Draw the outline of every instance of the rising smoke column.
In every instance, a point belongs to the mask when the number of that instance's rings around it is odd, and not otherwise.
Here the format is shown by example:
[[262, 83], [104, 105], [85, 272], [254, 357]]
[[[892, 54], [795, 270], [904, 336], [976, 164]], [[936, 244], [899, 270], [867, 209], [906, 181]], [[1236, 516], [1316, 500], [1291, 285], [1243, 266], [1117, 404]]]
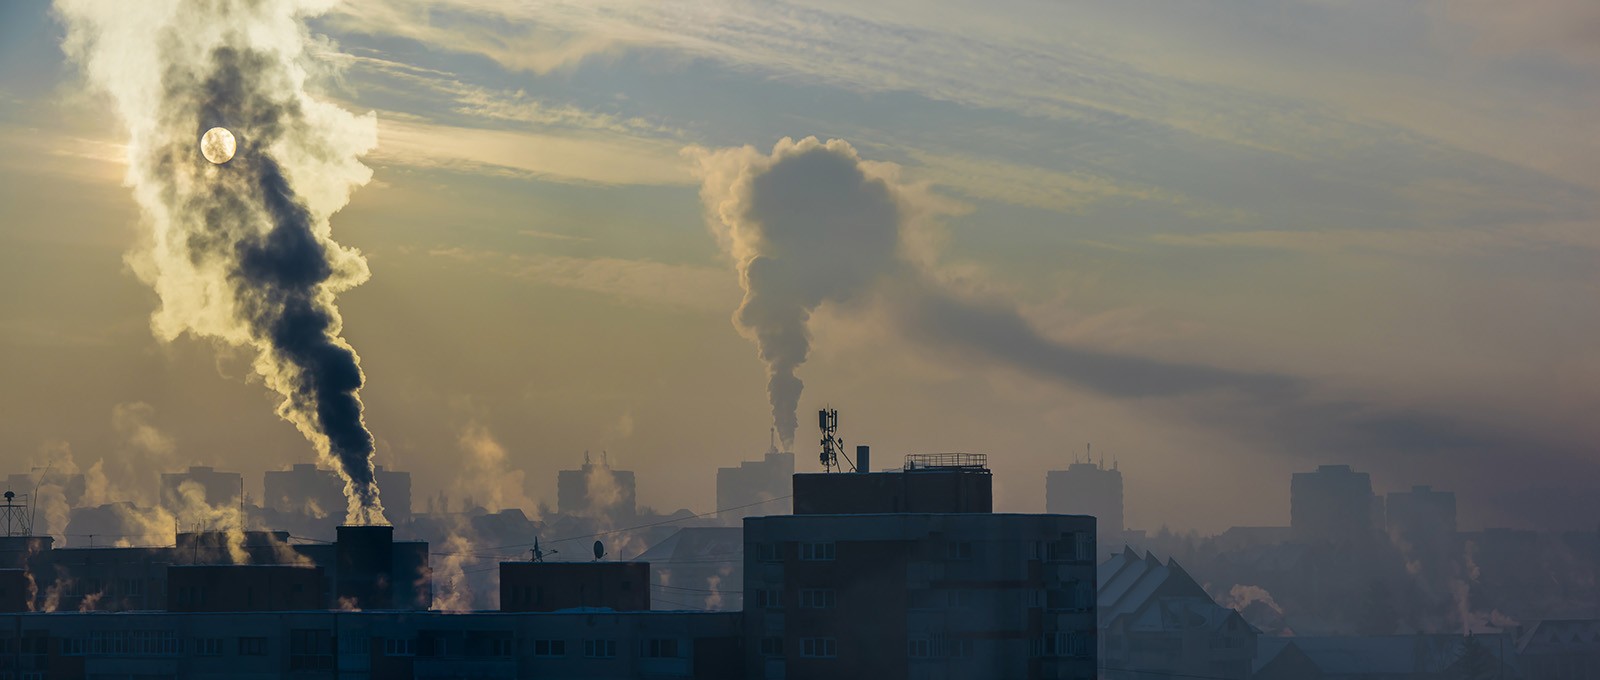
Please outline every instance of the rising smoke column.
[[799, 142], [783, 139], [769, 156], [749, 147], [702, 153], [700, 159], [704, 198], [713, 230], [736, 264], [745, 296], [733, 319], [737, 328], [757, 344], [758, 352], [768, 369], [768, 392], [774, 424], [785, 449], [792, 447], [797, 426], [797, 410], [803, 383], [795, 373], [810, 353], [809, 317], [822, 302], [846, 302], [895, 264], [902, 213], [892, 185], [883, 178], [868, 174], [853, 148], [841, 139], [823, 143], [809, 137]]
[[[283, 398], [277, 413], [295, 426], [345, 479], [349, 522], [359, 524], [384, 522], [372, 461], [373, 439], [364, 422], [358, 392], [364, 380], [355, 351], [340, 337], [342, 322], [334, 301], [337, 294], [366, 280], [369, 274], [361, 253], [332, 241], [328, 217], [345, 205], [351, 191], [372, 178], [357, 157], [377, 145], [375, 116], [358, 117], [306, 94], [305, 83], [321, 67], [307, 51], [313, 40], [302, 20], [327, 9], [331, 3], [303, 1], [212, 0], [207, 2], [58, 0], [56, 10], [68, 29], [64, 50], [80, 63], [89, 82], [107, 94], [129, 134], [127, 182], [141, 208], [148, 239], [128, 259], [136, 273], [159, 293], [162, 305], [152, 318], [153, 331], [166, 342], [186, 333], [255, 351], [254, 372]], [[201, 156], [198, 139], [213, 125], [229, 128], [239, 141], [235, 157], [215, 166]]]
[[1267, 402], [1296, 398], [1298, 387], [1291, 379], [1203, 365], [1172, 362], [1076, 346], [1045, 336], [1010, 302], [967, 295], [944, 282], [936, 270], [934, 219], [955, 209], [922, 186], [901, 181], [897, 165], [866, 161], [844, 140], [782, 139], [769, 154], [749, 146], [716, 150], [692, 149], [702, 183], [702, 198], [713, 233], [737, 267], [745, 296], [733, 320], [740, 331], [755, 341], [769, 371], [769, 393], [775, 425], [786, 446], [792, 444], [802, 383], [795, 374], [810, 350], [809, 318], [820, 304], [873, 300], [881, 317], [906, 336], [940, 350], [985, 359], [1029, 374], [1116, 398], [1170, 397], [1205, 392], [1231, 392]]

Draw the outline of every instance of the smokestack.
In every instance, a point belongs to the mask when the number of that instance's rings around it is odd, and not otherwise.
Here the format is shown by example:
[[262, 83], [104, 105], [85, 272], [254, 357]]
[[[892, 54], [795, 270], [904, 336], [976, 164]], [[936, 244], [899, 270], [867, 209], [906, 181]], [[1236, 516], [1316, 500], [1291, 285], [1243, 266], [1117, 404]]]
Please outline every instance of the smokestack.
[[337, 527], [336, 558], [336, 594], [339, 606], [364, 610], [393, 608], [393, 577], [391, 573], [393, 556], [393, 527], [385, 525], [342, 525]]
[[856, 448], [856, 468], [858, 473], [866, 473], [871, 471], [870, 462], [870, 447], [866, 445], [858, 445]]
[[344, 340], [335, 296], [369, 278], [362, 253], [333, 241], [329, 219], [372, 174], [356, 158], [376, 145], [375, 117], [353, 115], [306, 92], [307, 73], [319, 70], [304, 19], [326, 8], [305, 3], [220, 1], [145, 12], [148, 20], [130, 21], [130, 14], [151, 9], [134, 3], [59, 3], [56, 7], [68, 29], [63, 49], [81, 64], [90, 83], [107, 93], [128, 131], [127, 178], [150, 232], [127, 262], [161, 297], [151, 327], [164, 342], [186, 334], [250, 350], [258, 377], [281, 397], [276, 413], [300, 431], [321, 458], [334, 465], [344, 479], [349, 524], [384, 523], [371, 457], [375, 442], [364, 421], [359, 391], [365, 380], [356, 351]]

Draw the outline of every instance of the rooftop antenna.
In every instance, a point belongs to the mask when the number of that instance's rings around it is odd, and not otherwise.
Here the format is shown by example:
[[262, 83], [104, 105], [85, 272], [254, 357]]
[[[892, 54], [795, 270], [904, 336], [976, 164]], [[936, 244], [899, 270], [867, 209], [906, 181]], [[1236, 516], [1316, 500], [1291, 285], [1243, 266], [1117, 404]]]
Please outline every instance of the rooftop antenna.
[[596, 540], [593, 545], [594, 560], [598, 562], [606, 556], [603, 543], [599, 540]]
[[547, 555], [554, 555], [560, 551], [554, 550], [545, 551], [541, 548], [538, 537], [536, 537], [531, 553], [531, 561], [539, 563], [544, 562]]
[[[839, 463], [839, 456], [844, 452], [844, 441], [837, 436], [838, 426], [838, 414], [836, 409], [823, 408], [819, 412], [819, 426], [823, 434], [821, 441], [822, 451], [820, 455], [820, 461], [826, 472], [843, 471], [845, 467]], [[851, 470], [855, 470], [855, 466], [846, 455], [844, 460], [850, 464]]]
[[[35, 482], [33, 490], [29, 497], [31, 499], [36, 499], [39, 487], [48, 475], [53, 467], [54, 462], [53, 458], [47, 465], [46, 469]], [[35, 523], [36, 518], [37, 504], [34, 503], [30, 505], [27, 525], [31, 535], [31, 530]]]
[[31, 514], [25, 496], [20, 504], [15, 500], [18, 496], [13, 492], [8, 490], [4, 492], [4, 504], [0, 506], [0, 514], [3, 518], [5, 525], [5, 533], [6, 537], [17, 536], [31, 536]]

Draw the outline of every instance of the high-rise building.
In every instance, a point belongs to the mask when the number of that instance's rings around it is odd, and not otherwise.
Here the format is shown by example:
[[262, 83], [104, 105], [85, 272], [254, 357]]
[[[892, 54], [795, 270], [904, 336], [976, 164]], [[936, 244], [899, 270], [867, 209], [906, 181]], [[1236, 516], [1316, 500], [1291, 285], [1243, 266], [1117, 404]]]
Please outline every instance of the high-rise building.
[[161, 507], [181, 519], [188, 514], [195, 514], [197, 510], [216, 508], [238, 508], [243, 497], [242, 475], [236, 472], [222, 472], [208, 466], [191, 466], [184, 472], [161, 474], [159, 497]]
[[558, 471], [557, 492], [558, 510], [559, 514], [604, 518], [614, 521], [630, 521], [636, 516], [636, 498], [634, 472], [612, 469], [604, 452], [598, 462], [594, 462], [586, 452], [582, 469]]
[[1097, 529], [1102, 543], [1110, 544], [1119, 540], [1124, 530], [1124, 500], [1122, 475], [1115, 463], [1108, 469], [1102, 464], [1084, 461], [1072, 463], [1067, 470], [1053, 470], [1046, 473], [1046, 512], [1054, 514], [1072, 514], [1091, 515], [1098, 519]]
[[1414, 486], [1410, 492], [1393, 492], [1388, 494], [1386, 508], [1387, 524], [1390, 535], [1405, 542], [1410, 547], [1437, 550], [1448, 550], [1455, 540], [1457, 529], [1456, 500], [1454, 492], [1436, 491], [1429, 486]]
[[1095, 519], [1086, 516], [993, 514], [991, 478], [984, 457], [961, 453], [911, 457], [902, 471], [795, 474], [795, 514], [746, 518], [744, 523], [746, 668], [751, 679], [978, 677], [1087, 679], [1096, 677], [1095, 608]]
[[1293, 474], [1291, 485], [1291, 536], [1295, 541], [1305, 543], [1328, 543], [1346, 545], [1365, 543], [1381, 532], [1384, 524], [1382, 499], [1373, 493], [1369, 474], [1356, 472], [1348, 465], [1322, 465], [1314, 472]]
[[736, 467], [722, 467], [717, 470], [717, 498], [718, 518], [726, 522], [735, 523], [748, 516], [787, 514], [792, 511], [792, 500], [789, 496], [789, 484], [794, 471], [794, 457], [792, 453], [778, 451], [774, 445], [760, 461], [743, 461]]
[[[267, 471], [264, 476], [264, 506], [275, 511], [338, 519], [342, 519], [346, 513], [347, 503], [344, 491], [344, 482], [337, 472], [310, 464], [296, 464], [289, 470]], [[375, 469], [375, 478], [387, 518], [391, 521], [403, 521], [411, 516], [411, 480], [409, 472], [387, 470], [379, 464]]]

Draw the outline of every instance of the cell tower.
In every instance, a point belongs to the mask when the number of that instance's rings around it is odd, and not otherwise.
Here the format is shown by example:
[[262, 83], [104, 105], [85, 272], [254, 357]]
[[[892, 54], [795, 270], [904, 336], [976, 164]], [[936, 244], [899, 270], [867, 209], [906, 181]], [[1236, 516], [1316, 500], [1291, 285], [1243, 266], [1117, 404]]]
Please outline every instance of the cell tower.
[[[838, 417], [837, 410], [825, 408], [819, 411], [819, 427], [822, 432], [820, 462], [826, 472], [843, 471], [844, 467], [839, 461], [839, 457], [844, 450], [844, 441], [837, 436], [838, 426]], [[847, 456], [846, 463], [850, 462]]]
[[17, 495], [8, 489], [3, 495], [4, 502], [0, 506], [0, 522], [4, 523], [5, 536], [32, 536], [32, 517], [24, 495], [22, 502], [18, 502]]

